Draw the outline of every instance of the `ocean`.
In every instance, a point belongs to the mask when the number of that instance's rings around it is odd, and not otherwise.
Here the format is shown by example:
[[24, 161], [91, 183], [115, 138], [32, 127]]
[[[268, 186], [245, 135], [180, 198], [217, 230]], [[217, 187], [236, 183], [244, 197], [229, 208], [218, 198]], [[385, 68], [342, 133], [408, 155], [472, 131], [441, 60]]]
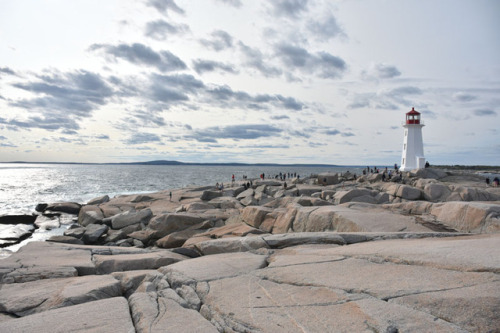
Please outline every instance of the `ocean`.
[[236, 180], [241, 180], [246, 175], [249, 179], [256, 178], [262, 173], [273, 176], [283, 172], [298, 173], [302, 178], [322, 172], [349, 172], [361, 174], [363, 168], [353, 166], [327, 167], [251, 166], [161, 165], [156, 165], [56, 164], [0, 163], [0, 215], [7, 214], [30, 214], [35, 211], [35, 207], [38, 203], [71, 202], [85, 203], [91, 199], [105, 195], [112, 197], [124, 194], [149, 193], [192, 186], [214, 185], [218, 182], [230, 183], [234, 173]]

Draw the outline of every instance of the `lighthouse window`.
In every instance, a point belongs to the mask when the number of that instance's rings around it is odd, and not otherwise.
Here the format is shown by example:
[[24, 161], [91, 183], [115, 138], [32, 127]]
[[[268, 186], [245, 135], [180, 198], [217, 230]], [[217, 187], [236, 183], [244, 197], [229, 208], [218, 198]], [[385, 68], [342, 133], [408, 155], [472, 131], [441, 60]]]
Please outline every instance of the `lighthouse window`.
[[402, 149], [406, 150], [406, 144], [404, 144], [404, 148]]
[[404, 134], [406, 138], [407, 135], [407, 131], [405, 129], [405, 133]]

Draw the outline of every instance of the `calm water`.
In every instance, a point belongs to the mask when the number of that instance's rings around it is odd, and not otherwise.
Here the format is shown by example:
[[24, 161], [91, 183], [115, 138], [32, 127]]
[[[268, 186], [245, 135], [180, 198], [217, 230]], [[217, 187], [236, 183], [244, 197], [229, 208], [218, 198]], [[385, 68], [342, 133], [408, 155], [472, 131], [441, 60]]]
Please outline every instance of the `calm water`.
[[303, 178], [312, 174], [323, 172], [344, 172], [348, 170], [360, 174], [362, 169], [358, 167], [303, 167], [299, 168], [285, 167], [225, 166], [157, 166], [135, 165], [63, 165], [41, 164], [0, 164], [0, 214], [32, 214], [37, 203], [49, 203], [63, 201], [70, 201], [84, 203], [93, 198], [105, 195], [112, 197], [122, 194], [145, 193], [185, 187], [192, 185], [210, 185], [219, 182], [230, 182], [233, 173], [238, 181], [245, 175], [249, 178], [258, 178], [261, 173], [274, 176], [280, 172], [290, 172], [299, 174]]

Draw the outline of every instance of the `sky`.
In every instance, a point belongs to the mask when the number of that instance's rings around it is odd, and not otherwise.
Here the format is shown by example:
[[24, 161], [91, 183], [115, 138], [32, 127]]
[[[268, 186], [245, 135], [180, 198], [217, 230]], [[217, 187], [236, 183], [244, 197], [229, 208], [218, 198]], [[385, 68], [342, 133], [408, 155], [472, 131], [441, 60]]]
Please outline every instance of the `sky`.
[[500, 0], [274, 0], [1, 0], [0, 5], [0, 162], [19, 161], [42, 162], [126, 162], [160, 160], [175, 160], [185, 162], [217, 162], [360, 165], [392, 165], [401, 162], [404, 114], [413, 108], [422, 114], [425, 158], [432, 164], [500, 165]]

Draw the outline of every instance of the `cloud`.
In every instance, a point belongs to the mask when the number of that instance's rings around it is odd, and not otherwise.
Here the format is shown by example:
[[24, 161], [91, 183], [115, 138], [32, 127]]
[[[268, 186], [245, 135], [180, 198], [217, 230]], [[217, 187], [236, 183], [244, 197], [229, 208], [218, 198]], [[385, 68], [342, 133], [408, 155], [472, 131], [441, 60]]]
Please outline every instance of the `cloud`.
[[95, 136], [96, 139], [101, 140], [108, 140], [110, 139], [109, 135], [106, 135], [103, 134]]
[[369, 78], [373, 77], [377, 79], [388, 79], [400, 76], [401, 72], [397, 69], [397, 67], [383, 63], [380, 63], [376, 64], [372, 64], [368, 72], [364, 72], [363, 74]]
[[290, 119], [290, 117], [286, 115], [278, 115], [274, 116], [271, 116], [272, 121], [273, 120], [277, 120]]
[[177, 5], [174, 0], [146, 0], [145, 2], [147, 6], [153, 7], [154, 8], [164, 15], [167, 16], [169, 11], [173, 11], [179, 14], [185, 14], [184, 10]]
[[276, 56], [280, 58], [285, 65], [293, 69], [298, 69], [305, 73], [311, 74], [316, 73], [323, 78], [337, 78], [342, 76], [342, 74], [346, 69], [346, 64], [344, 60], [338, 57], [332, 55], [326, 52], [319, 52], [315, 54], [311, 54], [304, 48], [284, 43], [276, 45]]
[[454, 99], [461, 102], [468, 102], [477, 99], [477, 96], [469, 94], [462, 92], [458, 92], [453, 95], [453, 99]]
[[56, 71], [46, 73], [38, 76], [36, 80], [12, 84], [13, 87], [30, 92], [38, 97], [11, 100], [9, 105], [28, 110], [28, 116], [21, 120], [0, 118], [0, 123], [22, 128], [40, 128], [49, 130], [66, 129], [79, 129], [78, 121], [84, 118], [91, 117], [93, 110], [107, 103], [108, 98], [112, 97], [114, 93], [111, 87], [100, 75], [86, 71], [82, 70], [73, 72], [63, 73]]
[[16, 75], [15, 71], [7, 67], [0, 67], [0, 74], [1, 74]]
[[186, 33], [190, 30], [188, 25], [182, 24], [171, 24], [165, 21], [160, 19], [155, 21], [147, 22], [145, 30], [145, 35], [152, 38], [156, 40], [162, 41], [167, 39], [171, 35], [177, 35]]
[[219, 127], [219, 126], [202, 129], [194, 130], [192, 135], [188, 136], [200, 142], [217, 142], [218, 139], [248, 140], [250, 140], [265, 137], [279, 136], [283, 130], [275, 126], [264, 124], [245, 124], [243, 125], [232, 125]]
[[200, 42], [201, 44], [210, 48], [218, 52], [223, 50], [229, 48], [233, 47], [233, 38], [230, 34], [225, 31], [221, 30], [216, 30], [211, 33], [212, 38], [210, 39], [201, 39]]
[[245, 59], [244, 64], [245, 65], [256, 70], [266, 77], [274, 77], [282, 75], [282, 71], [278, 68], [268, 65], [268, 61], [264, 59], [264, 56], [261, 51], [255, 48], [250, 47], [239, 41], [238, 45], [241, 52], [242, 52]]
[[303, 104], [292, 97], [286, 97], [278, 94], [276, 95], [261, 94], [253, 96], [243, 91], [234, 91], [228, 86], [215, 86], [205, 90], [211, 98], [210, 103], [217, 104], [222, 107], [239, 108], [243, 107], [253, 109], [265, 109], [268, 104], [282, 108], [299, 111], [305, 108]]
[[131, 44], [133, 45], [123, 44], [116, 45], [104, 44], [94, 44], [89, 47], [89, 51], [94, 51], [103, 50], [106, 54], [115, 58], [120, 58], [136, 65], [144, 65], [156, 68], [162, 72], [166, 72], [179, 70], [183, 70], [187, 68], [186, 64], [179, 58], [167, 50], [156, 52], [146, 45], [138, 43]]
[[242, 4], [241, 0], [216, 0], [218, 1], [231, 6], [236, 7], [238, 8], [242, 6]]
[[307, 24], [307, 28], [313, 35], [316, 40], [327, 41], [338, 36], [345, 36], [345, 34], [338, 24], [336, 18], [329, 12], [327, 15], [321, 18], [315, 18], [314, 20], [310, 20]]
[[334, 136], [339, 135], [343, 137], [349, 137], [354, 136], [356, 135], [351, 132], [342, 132], [336, 129], [331, 129], [333, 130], [325, 130], [324, 133], [330, 136]]
[[269, 11], [273, 16], [280, 17], [297, 18], [303, 13], [307, 11], [308, 0], [275, 0], [270, 3], [271, 7]]
[[151, 143], [157, 142], [161, 142], [161, 138], [157, 135], [152, 133], [133, 133], [128, 139], [124, 141], [126, 144], [133, 145]]
[[478, 110], [474, 110], [474, 115], [479, 116], [497, 116], [497, 112], [493, 110], [489, 109], [476, 109]]
[[223, 72], [233, 73], [234, 74], [238, 72], [230, 65], [224, 64], [225, 63], [210, 60], [206, 60], [198, 59], [193, 61], [194, 70], [199, 74], [202, 74], [208, 72], [212, 72], [218, 70], [222, 71]]

